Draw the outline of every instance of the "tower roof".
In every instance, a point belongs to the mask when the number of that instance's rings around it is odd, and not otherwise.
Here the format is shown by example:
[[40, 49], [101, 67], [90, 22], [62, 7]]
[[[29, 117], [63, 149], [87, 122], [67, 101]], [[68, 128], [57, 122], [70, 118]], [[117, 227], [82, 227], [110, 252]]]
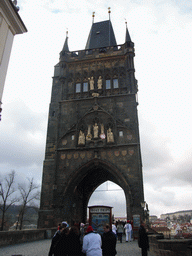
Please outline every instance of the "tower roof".
[[66, 37], [64, 45], [62, 51], [66, 51], [69, 52], [68, 41], [68, 31], [66, 34]]
[[112, 25], [110, 20], [106, 20], [101, 22], [93, 23], [91, 28], [87, 42], [85, 49], [101, 48], [102, 47], [113, 46], [117, 45], [113, 29]]
[[131, 42], [131, 38], [128, 30], [127, 23], [126, 21], [126, 31], [125, 42]]

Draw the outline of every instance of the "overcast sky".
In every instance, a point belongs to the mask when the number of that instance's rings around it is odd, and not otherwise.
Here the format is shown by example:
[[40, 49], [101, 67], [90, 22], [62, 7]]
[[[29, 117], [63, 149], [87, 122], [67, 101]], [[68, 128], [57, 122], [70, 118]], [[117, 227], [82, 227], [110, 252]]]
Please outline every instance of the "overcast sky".
[[[135, 45], [135, 76], [138, 81], [139, 93], [139, 104], [138, 109], [140, 128], [140, 133], [143, 167], [144, 189], [145, 200], [149, 205], [150, 214], [158, 216], [163, 213], [192, 209], [192, 129], [191, 125], [192, 109], [191, 105], [192, 87], [192, 35], [191, 31], [192, 25], [192, 2], [188, 0], [184, 1], [174, 0], [126, 0], [97, 1], [89, 0], [18, 0], [19, 13], [29, 32], [15, 36], [3, 96], [0, 147], [0, 170], [1, 176], [15, 169], [19, 181], [27, 177], [34, 177], [37, 183], [41, 183], [42, 171], [45, 149], [48, 115], [54, 67], [59, 61], [59, 54], [63, 47], [67, 27], [69, 32], [69, 50], [84, 50], [92, 22], [92, 12], [95, 11], [95, 22], [103, 21], [108, 19], [108, 7], [111, 7], [111, 20], [118, 44], [123, 44], [125, 40], [125, 18], [127, 22], [131, 38]], [[125, 216], [125, 202], [124, 193], [118, 189], [114, 191], [101, 191], [94, 194], [89, 204], [109, 204], [114, 207], [115, 216]], [[118, 188], [109, 182], [101, 187], [102, 190], [113, 190]], [[102, 192], [102, 201], [100, 200]]]

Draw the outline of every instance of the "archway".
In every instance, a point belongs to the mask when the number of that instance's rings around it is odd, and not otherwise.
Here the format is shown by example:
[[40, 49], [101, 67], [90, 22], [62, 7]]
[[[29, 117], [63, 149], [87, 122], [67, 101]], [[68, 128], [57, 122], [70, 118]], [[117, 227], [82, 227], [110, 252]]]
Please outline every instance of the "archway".
[[97, 188], [93, 193], [88, 203], [88, 206], [99, 205], [104, 205], [113, 207], [112, 209], [112, 213], [116, 219], [120, 217], [126, 217], [126, 201], [125, 194], [121, 187], [118, 185], [110, 181], [106, 181], [98, 187]]
[[95, 158], [79, 168], [72, 173], [68, 183], [63, 189], [62, 194], [63, 194], [62, 198], [62, 202], [59, 203], [62, 208], [62, 219], [67, 219], [71, 225], [75, 222], [86, 222], [87, 216], [87, 207], [91, 196], [97, 187], [104, 183], [104, 182], [109, 181], [113, 182], [121, 187], [125, 193], [126, 203], [127, 218], [131, 218], [132, 206], [132, 197], [130, 187], [128, 183], [127, 179], [125, 179], [123, 173], [114, 165], [105, 161]]

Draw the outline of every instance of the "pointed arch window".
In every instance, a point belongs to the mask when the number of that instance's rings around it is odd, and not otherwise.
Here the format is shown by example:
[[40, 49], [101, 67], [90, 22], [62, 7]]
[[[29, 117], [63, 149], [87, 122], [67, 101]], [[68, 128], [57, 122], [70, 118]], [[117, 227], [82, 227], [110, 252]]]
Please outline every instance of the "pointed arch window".
[[84, 82], [83, 85], [83, 92], [88, 92], [88, 82]]
[[113, 87], [114, 89], [119, 88], [118, 79], [116, 78], [114, 79], [113, 80]]
[[81, 91], [81, 83], [76, 83], [76, 93], [80, 93]]
[[111, 81], [112, 80], [108, 79], [106, 81], [106, 89], [111, 89]]

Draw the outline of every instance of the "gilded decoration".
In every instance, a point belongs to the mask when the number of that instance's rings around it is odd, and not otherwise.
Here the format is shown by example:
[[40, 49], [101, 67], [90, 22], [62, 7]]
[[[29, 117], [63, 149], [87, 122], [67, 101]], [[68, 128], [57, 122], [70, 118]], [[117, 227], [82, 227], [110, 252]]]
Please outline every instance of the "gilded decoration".
[[107, 152], [107, 153], [110, 158], [112, 156], [112, 152], [110, 151]]
[[92, 156], [92, 152], [87, 152], [87, 157], [90, 159]]
[[63, 161], [66, 157], [66, 154], [61, 154], [61, 157], [60, 157]]
[[67, 159], [71, 159], [72, 158], [72, 154], [67, 154]]
[[134, 150], [129, 150], [129, 155], [133, 156], [132, 155], [134, 154]]
[[127, 150], [124, 150], [120, 153], [124, 156], [128, 155], [127, 154]]
[[81, 152], [80, 155], [81, 159], [84, 159], [86, 154], [84, 153], [86, 152]]
[[117, 158], [120, 154], [120, 152], [119, 151], [115, 151], [114, 154]]
[[79, 155], [78, 153], [74, 153], [73, 157], [74, 155], [74, 159], [76, 159], [80, 156]]

